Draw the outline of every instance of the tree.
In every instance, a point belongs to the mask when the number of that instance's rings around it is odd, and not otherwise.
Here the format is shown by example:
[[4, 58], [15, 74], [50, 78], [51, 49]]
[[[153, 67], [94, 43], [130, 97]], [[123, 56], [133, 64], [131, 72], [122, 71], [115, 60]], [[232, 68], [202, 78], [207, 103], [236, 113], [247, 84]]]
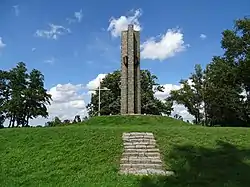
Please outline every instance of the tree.
[[71, 122], [69, 119], [65, 119], [63, 122], [63, 124], [70, 124]]
[[25, 91], [25, 104], [24, 106], [26, 113], [24, 114], [26, 118], [24, 123], [23, 126], [27, 126], [29, 122], [29, 119], [31, 119], [35, 118], [39, 116], [46, 117], [48, 116], [48, 113], [46, 105], [50, 104], [50, 102], [52, 99], [50, 94], [48, 94], [46, 89], [44, 89], [44, 77], [39, 70], [33, 69], [30, 74], [27, 88]]
[[81, 121], [80, 115], [76, 115], [74, 118], [73, 123], [80, 123]]
[[200, 124], [203, 118], [202, 112], [201, 111], [203, 107], [204, 103], [203, 82], [203, 72], [201, 67], [199, 64], [195, 65], [195, 72], [186, 80], [181, 80], [180, 83], [183, 87], [178, 90], [172, 90], [170, 93], [170, 97], [166, 99], [171, 100], [183, 105], [187, 108], [189, 113], [195, 117], [195, 124]]
[[250, 123], [250, 68], [250, 19], [245, 17], [246, 18], [236, 20], [234, 24], [234, 28], [231, 30], [226, 30], [222, 33], [223, 35], [221, 43], [222, 47], [225, 51], [224, 56], [227, 62], [234, 65], [236, 68], [236, 73], [237, 77], [236, 78], [237, 84], [241, 86], [245, 94], [244, 107], [244, 114], [246, 123]]
[[210, 125], [219, 124], [223, 126], [234, 125], [244, 122], [241, 119], [243, 109], [242, 97], [240, 94], [242, 90], [241, 86], [237, 82], [237, 68], [231, 64], [226, 61], [226, 59], [219, 57], [214, 57], [211, 63], [207, 66], [206, 73], [205, 83], [206, 83], [205, 97], [207, 105], [207, 116], [209, 120]]
[[9, 72], [5, 71], [0, 70], [0, 126], [3, 126], [3, 124], [5, 121], [7, 117], [6, 114], [7, 107], [7, 103], [9, 99], [9, 95], [8, 78], [8, 73]]
[[[163, 91], [163, 87], [156, 82], [157, 78], [156, 76], [151, 74], [148, 70], [141, 70], [141, 102], [142, 106], [141, 111], [142, 113], [160, 115], [164, 113], [169, 115], [173, 109], [172, 108], [171, 102], [163, 102], [156, 98], [153, 94], [157, 91]], [[101, 115], [107, 115], [111, 114], [114, 115], [120, 113], [120, 71], [114, 71], [113, 73], [109, 73], [101, 82], [101, 87], [107, 87], [110, 91], [101, 92]], [[98, 91], [92, 94], [91, 101], [87, 106], [89, 114], [89, 116], [93, 116], [97, 115], [98, 109]]]
[[9, 127], [19, 126], [22, 125], [23, 127], [28, 126], [29, 120], [35, 118], [39, 116], [46, 117], [48, 116], [47, 108], [46, 105], [50, 104], [51, 99], [51, 95], [47, 93], [47, 91], [44, 87], [44, 77], [40, 71], [33, 69], [29, 74], [26, 67], [25, 63], [19, 62], [16, 67], [13, 68], [9, 71], [0, 71], [0, 123], [2, 124], [7, 118], [9, 121]]
[[[245, 126], [250, 124], [250, 48], [250, 19], [244, 18], [235, 21], [234, 29], [223, 31], [222, 36], [221, 45], [224, 50], [224, 54], [221, 56], [215, 56], [207, 66], [203, 74], [200, 66], [195, 66], [195, 74], [192, 74], [189, 78], [193, 84], [188, 83], [188, 80], [181, 80], [182, 88], [171, 92], [171, 99], [187, 107], [189, 113], [195, 117], [195, 123], [198, 123], [204, 120], [206, 125], [237, 126]], [[201, 114], [201, 110], [203, 110], [204, 114]]]
[[21, 62], [19, 62], [16, 67], [11, 70], [9, 74], [9, 80], [10, 95], [11, 99], [8, 102], [7, 111], [8, 109], [9, 124], [9, 128], [11, 125], [13, 128], [16, 121], [17, 125], [18, 126], [25, 122], [24, 121], [24, 113], [25, 107], [24, 109], [25, 97], [25, 93], [27, 86], [27, 81], [28, 77], [27, 70], [25, 63]]
[[49, 121], [45, 123], [46, 128], [47, 127], [50, 127], [61, 126], [63, 123], [57, 115], [52, 121]]
[[179, 120], [183, 121], [183, 117], [181, 115], [177, 114], [175, 114], [174, 117], [175, 118]]

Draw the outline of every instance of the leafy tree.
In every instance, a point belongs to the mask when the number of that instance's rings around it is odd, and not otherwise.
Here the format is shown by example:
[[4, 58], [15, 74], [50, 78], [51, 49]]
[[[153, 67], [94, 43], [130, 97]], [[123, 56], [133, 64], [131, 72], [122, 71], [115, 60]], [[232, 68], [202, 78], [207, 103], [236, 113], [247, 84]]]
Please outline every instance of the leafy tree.
[[76, 115], [74, 118], [73, 123], [77, 123], [81, 122], [81, 120], [80, 115]]
[[19, 62], [16, 67], [13, 68], [9, 71], [0, 71], [0, 123], [2, 124], [7, 118], [9, 121], [9, 127], [19, 126], [28, 127], [29, 120], [35, 118], [39, 116], [46, 117], [48, 116], [46, 105], [50, 103], [51, 97], [44, 88], [44, 77], [40, 71], [33, 69], [29, 75], [25, 63]]
[[244, 92], [245, 92], [246, 98], [244, 101], [244, 114], [246, 123], [250, 123], [250, 68], [250, 19], [248, 18], [242, 18], [244, 19], [239, 19], [235, 21], [234, 28], [231, 30], [226, 30], [222, 33], [223, 35], [221, 43], [222, 47], [225, 51], [224, 56], [228, 64], [233, 64], [235, 68], [236, 66], [236, 80], [235, 78], [236, 83], [242, 87]]
[[195, 71], [189, 78], [189, 80], [181, 80], [180, 83], [183, 87], [178, 90], [172, 90], [170, 93], [170, 97], [166, 100], [171, 100], [183, 105], [187, 108], [189, 113], [195, 117], [195, 124], [199, 124], [203, 118], [203, 115], [201, 111], [203, 108], [204, 103], [203, 82], [203, 72], [201, 66], [197, 64], [196, 66], [195, 64]]
[[26, 112], [25, 115], [26, 118], [24, 123], [23, 126], [27, 126], [29, 122], [29, 119], [32, 119], [38, 117], [38, 116], [47, 117], [48, 115], [46, 104], [50, 104], [51, 99], [51, 95], [47, 93], [46, 89], [44, 89], [44, 77], [39, 70], [33, 69], [30, 74], [27, 88], [25, 91], [25, 103], [24, 107]]
[[237, 124], [242, 122], [241, 118], [243, 117], [242, 114], [243, 110], [242, 106], [242, 97], [244, 97], [239, 94], [243, 91], [239, 84], [237, 84], [237, 73], [236, 75], [237, 70], [234, 66], [226, 61], [226, 59], [218, 57], [214, 57], [212, 62], [207, 66], [206, 73], [206, 81], [205, 79], [206, 85], [205, 95], [207, 106], [207, 116], [209, 120], [210, 125], [220, 124], [224, 126], [229, 125]]
[[[184, 86], [180, 90], [172, 91], [170, 99], [177, 101], [177, 103], [182, 104], [187, 107], [189, 113], [195, 117], [195, 123], [199, 123], [204, 120], [206, 125], [237, 126], [245, 126], [250, 124], [250, 47], [250, 19], [244, 18], [235, 21], [234, 29], [223, 31], [221, 43], [224, 53], [222, 56], [215, 56], [207, 66], [203, 73], [199, 66], [195, 66], [195, 73], [188, 78], [193, 81], [191, 86], [186, 79], [179, 82]], [[200, 114], [203, 109], [204, 113]]]
[[9, 95], [8, 78], [8, 72], [0, 70], [0, 126], [3, 126], [3, 124], [5, 121], [7, 116], [6, 115], [7, 103], [9, 99]]
[[[163, 113], [170, 115], [172, 108], [172, 102], [163, 102], [156, 98], [153, 94], [157, 91], [163, 91], [163, 87], [156, 82], [157, 78], [156, 76], [151, 74], [148, 70], [141, 70], [141, 102], [142, 106], [141, 111], [142, 113], [160, 115]], [[120, 112], [120, 71], [114, 71], [113, 73], [109, 73], [101, 82], [101, 88], [106, 87], [111, 90], [101, 92], [101, 115], [106, 115], [113, 114], [111, 115], [119, 114]], [[92, 93], [91, 102], [87, 105], [89, 116], [93, 116], [97, 115], [98, 109], [98, 92], [96, 91], [93, 95]]]
[[25, 93], [27, 86], [27, 81], [28, 77], [27, 70], [25, 63], [21, 62], [19, 62], [16, 67], [11, 70], [9, 76], [10, 82], [9, 80], [10, 95], [11, 99], [8, 102], [7, 111], [8, 109], [8, 116], [10, 119], [9, 124], [9, 128], [11, 125], [13, 128], [16, 121], [18, 127], [20, 125], [25, 122], [24, 121], [24, 113], [25, 107], [24, 109], [25, 97]]
[[183, 117], [181, 115], [177, 114], [175, 114], [174, 117], [175, 118], [179, 120], [182, 120], [183, 122]]
[[66, 119], [62, 122], [65, 124], [70, 124], [72, 122], [68, 119]]
[[57, 116], [51, 121], [49, 121], [45, 123], [46, 128], [47, 127], [51, 127], [60, 126], [63, 124], [59, 117]]

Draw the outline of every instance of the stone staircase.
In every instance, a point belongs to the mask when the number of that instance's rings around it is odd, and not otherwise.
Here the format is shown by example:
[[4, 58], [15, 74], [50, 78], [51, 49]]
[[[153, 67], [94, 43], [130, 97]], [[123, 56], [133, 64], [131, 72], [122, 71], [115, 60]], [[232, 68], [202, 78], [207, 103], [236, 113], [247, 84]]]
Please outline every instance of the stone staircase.
[[156, 174], [161, 175], [171, 175], [174, 173], [170, 171], [164, 171], [164, 165], [161, 159], [159, 149], [157, 148], [156, 141], [153, 135], [153, 133], [141, 132], [131, 132], [129, 133], [123, 133], [123, 139], [124, 151], [121, 159], [120, 168], [120, 173], [124, 174], [145, 175], [152, 175]]

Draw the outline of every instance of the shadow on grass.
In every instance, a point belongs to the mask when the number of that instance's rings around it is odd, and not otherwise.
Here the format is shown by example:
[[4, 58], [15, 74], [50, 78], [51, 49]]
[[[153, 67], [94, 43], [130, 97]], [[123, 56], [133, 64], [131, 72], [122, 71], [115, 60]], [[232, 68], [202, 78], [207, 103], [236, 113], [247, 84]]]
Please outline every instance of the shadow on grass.
[[[151, 178], [147, 177], [143, 177], [140, 182], [140, 186], [145, 187], [150, 187], [148, 186], [157, 187], [163, 186], [166, 187], [174, 186], [191, 187], [221, 187], [225, 186], [230, 187], [250, 187], [250, 150], [240, 149], [231, 144], [220, 141], [216, 143], [218, 147], [214, 149], [210, 149], [206, 148], [189, 146], [178, 146], [173, 149], [169, 155], [168, 154], [164, 161], [170, 163], [171, 168], [176, 172], [176, 176], [166, 177], [157, 177]], [[246, 162], [247, 159], [248, 165]]]

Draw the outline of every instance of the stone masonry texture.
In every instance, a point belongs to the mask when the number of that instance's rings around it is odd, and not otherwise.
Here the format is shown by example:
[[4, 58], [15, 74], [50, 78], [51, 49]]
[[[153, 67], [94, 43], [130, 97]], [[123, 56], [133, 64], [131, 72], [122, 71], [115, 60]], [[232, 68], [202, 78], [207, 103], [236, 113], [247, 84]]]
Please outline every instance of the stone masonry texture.
[[124, 150], [120, 163], [120, 174], [146, 175], [171, 175], [175, 174], [171, 171], [165, 171], [164, 168], [164, 164], [161, 158], [159, 150], [157, 147], [155, 138], [154, 137], [153, 133], [145, 132], [132, 132], [128, 133], [123, 133], [123, 142]]
[[129, 25], [127, 31], [122, 31], [121, 36], [121, 114], [141, 114], [141, 93], [140, 72], [140, 35], [139, 31], [134, 31], [133, 26], [134, 25]]

